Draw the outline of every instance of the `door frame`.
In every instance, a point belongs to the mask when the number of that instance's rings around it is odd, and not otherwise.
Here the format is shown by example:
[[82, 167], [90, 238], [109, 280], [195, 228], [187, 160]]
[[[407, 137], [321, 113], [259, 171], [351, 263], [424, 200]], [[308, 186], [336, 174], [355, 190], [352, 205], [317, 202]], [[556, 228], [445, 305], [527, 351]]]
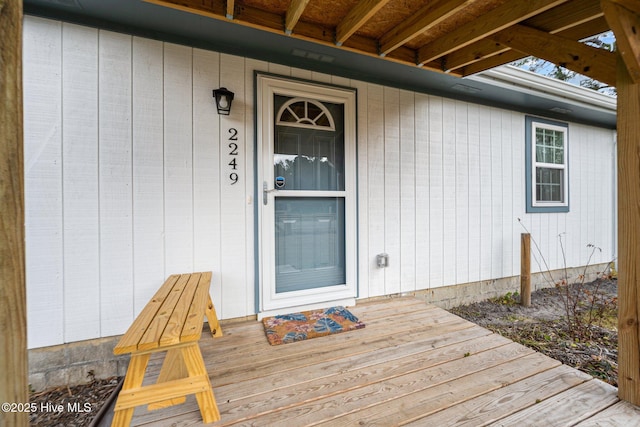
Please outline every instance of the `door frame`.
[[[358, 294], [357, 265], [357, 156], [356, 89], [294, 79], [270, 74], [256, 72], [256, 158], [255, 200], [256, 206], [256, 310], [259, 319], [266, 316], [333, 305], [353, 305]], [[274, 95], [308, 98], [319, 101], [344, 104], [345, 184], [345, 284], [318, 289], [309, 289], [276, 294], [275, 289], [275, 264], [273, 260], [273, 244], [275, 236], [274, 220], [268, 221], [265, 217], [265, 205], [263, 199], [263, 183], [266, 182], [269, 190], [273, 189], [274, 173], [272, 160], [275, 129]], [[268, 206], [274, 206], [275, 196], [274, 191], [269, 191], [266, 196]], [[271, 256], [267, 253], [271, 249]]]

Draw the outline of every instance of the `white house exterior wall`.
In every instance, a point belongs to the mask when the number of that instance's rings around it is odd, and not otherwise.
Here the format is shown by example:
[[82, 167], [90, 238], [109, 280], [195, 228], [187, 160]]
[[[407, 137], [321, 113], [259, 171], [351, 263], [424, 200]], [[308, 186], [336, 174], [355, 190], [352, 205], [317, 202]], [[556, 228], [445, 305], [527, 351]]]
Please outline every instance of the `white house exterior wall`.
[[[614, 131], [573, 123], [569, 124], [570, 213], [525, 214], [524, 114], [302, 70], [270, 63], [28, 16], [24, 28], [24, 97], [27, 251], [28, 343], [31, 348], [121, 334], [170, 273], [213, 270], [212, 296], [221, 319], [255, 315], [254, 144], [254, 70], [358, 89], [358, 231], [359, 299], [519, 275], [521, 221], [531, 232], [551, 269], [587, 264], [589, 242], [602, 248], [590, 263], [608, 262], [614, 255]], [[222, 85], [236, 92], [231, 116], [217, 116], [210, 91]], [[230, 128], [238, 130], [238, 184], [230, 185], [228, 141]], [[375, 255], [389, 253], [390, 266], [381, 270], [375, 266]], [[564, 255], [557, 243], [562, 234]]]

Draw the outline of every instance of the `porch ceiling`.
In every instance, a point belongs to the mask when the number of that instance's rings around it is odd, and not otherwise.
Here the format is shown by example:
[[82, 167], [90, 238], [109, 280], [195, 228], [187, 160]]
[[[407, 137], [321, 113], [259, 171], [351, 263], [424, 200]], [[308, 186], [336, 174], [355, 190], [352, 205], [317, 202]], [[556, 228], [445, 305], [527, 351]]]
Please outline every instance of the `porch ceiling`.
[[25, 12], [126, 31], [218, 50], [385, 84], [541, 114], [614, 127], [616, 114], [598, 109], [582, 109], [530, 93], [524, 94], [476, 80], [461, 84], [457, 77], [469, 76], [530, 55], [538, 56], [611, 85], [615, 85], [616, 54], [582, 44], [580, 40], [609, 30], [600, 0], [312, 0], [24, 0]]

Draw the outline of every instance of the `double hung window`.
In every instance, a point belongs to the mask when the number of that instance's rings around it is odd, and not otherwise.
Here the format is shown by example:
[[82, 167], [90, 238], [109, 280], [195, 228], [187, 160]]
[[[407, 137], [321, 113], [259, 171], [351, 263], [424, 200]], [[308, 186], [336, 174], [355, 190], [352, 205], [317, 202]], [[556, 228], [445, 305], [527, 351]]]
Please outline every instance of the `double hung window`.
[[526, 117], [526, 136], [527, 212], [569, 212], [568, 172], [568, 124], [531, 117]]

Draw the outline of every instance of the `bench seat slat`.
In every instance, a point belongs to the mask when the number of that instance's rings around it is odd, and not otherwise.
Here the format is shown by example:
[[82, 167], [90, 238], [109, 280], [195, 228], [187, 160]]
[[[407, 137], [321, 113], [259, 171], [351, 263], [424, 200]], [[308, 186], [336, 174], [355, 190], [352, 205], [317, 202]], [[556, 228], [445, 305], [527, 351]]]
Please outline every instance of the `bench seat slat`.
[[194, 302], [194, 294], [196, 293], [197, 285], [201, 277], [201, 273], [195, 273], [190, 275], [186, 287], [182, 293], [179, 300], [175, 303], [175, 308], [163, 332], [160, 337], [159, 342], [160, 346], [163, 346], [180, 343], [183, 329], [191, 306]]
[[199, 340], [202, 332], [203, 323], [204, 319], [203, 319], [206, 307], [209, 300], [209, 294], [210, 284], [212, 276], [212, 272], [204, 272], [201, 276], [196, 290], [193, 302], [188, 313], [180, 339], [181, 342]]
[[129, 353], [138, 349], [138, 344], [146, 332], [151, 321], [161, 307], [180, 275], [170, 275], [165, 282], [137, 317], [127, 331], [120, 340], [114, 349], [116, 355]]
[[159, 347], [159, 341], [172, 315], [176, 305], [180, 298], [188, 282], [190, 274], [184, 274], [179, 276], [178, 280], [173, 287], [154, 317], [151, 321], [145, 333], [138, 344], [137, 350], [151, 350]]

